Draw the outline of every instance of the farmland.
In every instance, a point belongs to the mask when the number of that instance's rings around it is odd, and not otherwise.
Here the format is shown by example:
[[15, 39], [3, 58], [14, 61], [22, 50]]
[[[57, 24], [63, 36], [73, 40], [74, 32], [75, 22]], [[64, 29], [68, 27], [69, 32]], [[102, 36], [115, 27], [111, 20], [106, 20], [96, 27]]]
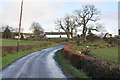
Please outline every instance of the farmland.
[[114, 63], [117, 64], [118, 62], [118, 46], [114, 46], [116, 47], [105, 48], [99, 49], [95, 49], [91, 50], [92, 57], [93, 56], [97, 58], [99, 58], [106, 61], [110, 63]]
[[104, 42], [100, 41], [102, 42], [94, 42], [92, 45], [91, 42], [83, 43], [78, 46], [79, 45], [74, 45], [76, 46], [71, 49], [75, 51], [75, 52], [79, 50], [80, 49], [86, 48], [86, 46], [90, 46], [88, 47], [93, 48], [103, 45], [107, 45], [109, 43], [107, 43], [103, 41]]
[[[7, 39], [1, 39], [3, 40], [0, 39], [1, 42], [2, 40], [2, 46], [17, 46], [17, 40]], [[20, 43], [20, 45], [24, 45], [35, 44], [47, 42], [49, 41], [33, 41], [25, 40], [21, 40]]]
[[[93, 57], [98, 58], [102, 60], [107, 61], [109, 63], [110, 63], [118, 64], [118, 46], [111, 47], [107, 47], [104, 45], [110, 45], [108, 43], [104, 42], [95, 42], [92, 46], [90, 42], [86, 43], [83, 43], [78, 46], [76, 44], [75, 47], [72, 48], [73, 51], [78, 53], [81, 49], [85, 49], [87, 45], [88, 46], [90, 46], [88, 47], [92, 49], [90, 49], [90, 53], [87, 54], [90, 55]], [[103, 46], [105, 48], [100, 48], [100, 46]], [[82, 53], [84, 54], [84, 50]]]

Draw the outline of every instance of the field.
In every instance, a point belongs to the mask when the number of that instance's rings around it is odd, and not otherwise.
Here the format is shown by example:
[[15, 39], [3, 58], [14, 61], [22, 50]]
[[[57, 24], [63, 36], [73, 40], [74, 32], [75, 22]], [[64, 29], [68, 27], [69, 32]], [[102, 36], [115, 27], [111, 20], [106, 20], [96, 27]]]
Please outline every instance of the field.
[[[90, 55], [97, 58], [107, 61], [109, 63], [118, 64], [118, 46], [114, 46], [116, 47], [109, 47], [101, 48], [93, 49], [89, 50], [91, 51]], [[75, 51], [73, 52], [79, 52], [80, 49], [86, 48], [86, 46], [89, 46], [89, 48], [93, 48], [103, 46], [109, 44], [105, 42], [95, 42], [92, 46], [90, 42], [87, 43], [80, 44], [79, 46], [72, 47], [74, 48], [71, 49]]]
[[113, 63], [118, 64], [118, 46], [114, 47], [106, 48], [99, 49], [95, 49], [91, 50], [92, 54], [91, 52], [92, 56], [93, 56], [101, 59], [106, 61], [110, 63]]
[[89, 46], [91, 48], [97, 47], [103, 45], [107, 45], [109, 43], [103, 42], [96, 42], [92, 44], [90, 43], [92, 42], [87, 42], [89, 43], [83, 43], [78, 46], [73, 47], [72, 50], [75, 52], [79, 50], [80, 49], [86, 48], [86, 46]]
[[[2, 40], [2, 46], [17, 46], [17, 40], [7, 39], [1, 39], [3, 40], [0, 39], [1, 42]], [[35, 44], [47, 42], [49, 41], [32, 41], [20, 40], [20, 45], [26, 45], [31, 44]], [[1, 46], [1, 45], [0, 44], [0, 46]]]

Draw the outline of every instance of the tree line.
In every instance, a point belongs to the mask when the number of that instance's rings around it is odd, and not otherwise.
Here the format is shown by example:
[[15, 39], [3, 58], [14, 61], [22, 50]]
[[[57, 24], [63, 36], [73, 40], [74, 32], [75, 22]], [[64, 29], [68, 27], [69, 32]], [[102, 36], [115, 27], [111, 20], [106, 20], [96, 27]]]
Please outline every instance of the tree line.
[[[75, 30], [77, 33], [77, 28], [80, 27], [82, 28], [82, 34], [83, 42], [86, 42], [86, 39], [87, 33], [91, 34], [92, 32], [90, 31], [99, 31], [103, 29], [103, 26], [100, 24], [95, 22], [99, 20], [100, 20], [100, 11], [93, 5], [83, 5], [81, 9], [75, 10], [74, 11], [72, 15], [68, 14], [66, 14], [63, 18], [57, 19], [55, 23], [57, 27], [58, 28], [63, 30], [63, 32], [64, 30], [67, 36], [67, 39], [70, 40], [70, 35], [72, 39], [73, 37], [73, 31]], [[93, 22], [94, 25], [90, 26], [91, 24], [88, 23]]]
[[[0, 28], [0, 32], [2, 32], [2, 37], [5, 38], [13, 38], [14, 35], [18, 34], [19, 30], [19, 28], [15, 28], [11, 26], [7, 25], [5, 25]], [[24, 30], [23, 26], [21, 29], [21, 32], [25, 31]]]
[[[11, 26], [7, 25], [5, 25], [0, 28], [0, 32], [2, 32], [2, 37], [5, 38], [14, 38], [15, 34], [16, 35], [18, 36], [19, 28], [15, 28]], [[33, 34], [36, 36], [41, 34], [44, 33], [44, 30], [38, 22], [33, 22], [31, 25], [30, 30], [32, 30]], [[22, 27], [20, 32], [21, 32], [22, 37], [24, 35], [22, 34], [24, 30], [24, 28]]]
[[[93, 5], [85, 5], [83, 6], [81, 7], [83, 8], [76, 10], [74, 10], [73, 14], [67, 14], [62, 18], [57, 19], [55, 22], [56, 25], [58, 29], [62, 29], [66, 34], [67, 35], [67, 39], [70, 40], [70, 38], [74, 38], [73, 34], [75, 33], [73, 32], [77, 33], [78, 29], [78, 27], [81, 27], [82, 29], [82, 35], [81, 35], [84, 43], [85, 42], [86, 42], [87, 37], [86, 39], [87, 34], [90, 34], [88, 35], [92, 34], [92, 31], [101, 31], [103, 28], [102, 24], [96, 22], [99, 20], [100, 20], [100, 11]], [[41, 35], [39, 34], [44, 33], [44, 30], [38, 22], [33, 22], [31, 25], [30, 30], [32, 30], [34, 35]], [[9, 37], [11, 31], [12, 32], [18, 32], [19, 30], [18, 28], [14, 28], [7, 25], [8, 26], [2, 26], [4, 27], [0, 28], [1, 32], [3, 32], [4, 36], [4, 38]], [[22, 33], [24, 29], [22, 27], [21, 31]], [[93, 22], [92, 23], [92, 24], [89, 23]]]

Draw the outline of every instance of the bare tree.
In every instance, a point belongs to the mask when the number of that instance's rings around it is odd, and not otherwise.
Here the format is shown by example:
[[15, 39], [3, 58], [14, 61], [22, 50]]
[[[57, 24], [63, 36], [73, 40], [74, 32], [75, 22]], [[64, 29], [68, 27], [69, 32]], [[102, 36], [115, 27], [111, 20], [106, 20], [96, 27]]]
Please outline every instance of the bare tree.
[[90, 31], [95, 31], [100, 32], [105, 31], [103, 25], [99, 23], [94, 23], [96, 24], [89, 24], [87, 28], [88, 32], [88, 34], [89, 34], [93, 33]]
[[86, 39], [86, 34], [88, 29], [87, 26], [88, 22], [92, 21], [97, 22], [95, 21], [99, 20], [99, 14], [100, 12], [96, 9], [94, 5], [86, 5], [82, 7], [83, 8], [79, 10], [75, 10], [75, 13], [78, 17], [78, 21], [77, 21], [79, 25], [79, 26], [83, 26], [83, 32], [82, 30], [83, 36], [83, 40], [85, 43]]
[[72, 39], [73, 37], [73, 32], [75, 29], [75, 32], [78, 25], [76, 22], [77, 19], [75, 18], [77, 17], [72, 15], [66, 14], [64, 18], [60, 19], [59, 18], [56, 22], [56, 26], [57, 24], [58, 29], [60, 29], [64, 30], [67, 36], [68, 40], [70, 39], [70, 35]]
[[70, 15], [66, 14], [68, 15], [64, 15], [66, 16], [62, 19], [58, 19], [55, 23], [58, 28], [60, 28], [65, 31], [66, 35], [67, 35], [67, 39], [70, 40], [70, 18], [71, 20]]
[[41, 35], [39, 34], [44, 33], [44, 30], [39, 23], [35, 22], [34, 21], [31, 25], [30, 31], [31, 29], [35, 35]]
[[5, 32], [3, 31], [7, 28], [10, 28], [8, 29], [12, 32], [14, 32], [14, 29], [11, 25], [11, 27], [8, 25], [4, 25], [0, 28], [0, 32]]
[[73, 38], [73, 34], [74, 34], [73, 32], [74, 30], [77, 35], [77, 31], [78, 23], [75, 21], [77, 21], [77, 17], [73, 15], [71, 16], [70, 25], [70, 33], [72, 38]]

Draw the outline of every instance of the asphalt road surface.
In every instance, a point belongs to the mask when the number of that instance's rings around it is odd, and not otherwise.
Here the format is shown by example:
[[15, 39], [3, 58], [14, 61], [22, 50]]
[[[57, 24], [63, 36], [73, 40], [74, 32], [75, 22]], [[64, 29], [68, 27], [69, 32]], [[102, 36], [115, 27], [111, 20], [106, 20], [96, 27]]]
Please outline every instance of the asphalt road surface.
[[63, 45], [59, 46], [58, 46], [42, 50], [35, 52], [32, 53], [19, 59], [12, 63], [8, 66], [2, 70], [2, 75], [0, 77], [5, 78], [66, 78], [66, 77], [63, 73], [61, 69], [57, 63], [54, 58], [55, 52], [63, 48], [65, 46]]

